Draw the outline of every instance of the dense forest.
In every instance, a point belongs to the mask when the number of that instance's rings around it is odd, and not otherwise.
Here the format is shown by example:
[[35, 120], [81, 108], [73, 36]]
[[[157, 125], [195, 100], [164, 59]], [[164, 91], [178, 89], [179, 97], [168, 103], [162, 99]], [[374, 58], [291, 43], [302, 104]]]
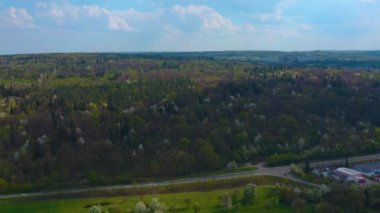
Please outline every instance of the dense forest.
[[[266, 160], [269, 165], [279, 165], [298, 161], [345, 156], [380, 151], [380, 73], [377, 69], [380, 58], [379, 53], [367, 53], [358, 61], [332, 58], [333, 53], [326, 53], [327, 62], [317, 58], [310, 66], [291, 55], [287, 58], [281, 53], [261, 53], [282, 59], [276, 62], [250, 60], [243, 56], [249, 53], [244, 52], [225, 59], [222, 53], [162, 54], [155, 53], [137, 54], [54, 54], [0, 56], [0, 191], [31, 189], [68, 184], [130, 182], [147, 178], [172, 177], [220, 169], [234, 161], [241, 164]], [[346, 53], [335, 53], [340, 57]]]

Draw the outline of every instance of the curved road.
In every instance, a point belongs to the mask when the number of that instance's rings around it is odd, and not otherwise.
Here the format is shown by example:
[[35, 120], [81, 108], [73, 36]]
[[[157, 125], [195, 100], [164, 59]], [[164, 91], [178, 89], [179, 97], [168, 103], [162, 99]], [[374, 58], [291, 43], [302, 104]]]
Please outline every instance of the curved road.
[[[65, 190], [54, 191], [46, 192], [24, 193], [5, 195], [0, 195], [0, 199], [13, 198], [32, 197], [49, 196], [66, 195], [82, 193], [94, 191], [110, 191], [120, 189], [142, 188], [147, 187], [161, 186], [176, 185], [190, 183], [202, 182], [206, 182], [214, 180], [223, 180], [256, 176], [266, 176], [264, 175], [282, 177], [296, 182], [315, 187], [319, 187], [319, 185], [307, 182], [299, 179], [293, 176], [289, 175], [290, 169], [290, 165], [286, 166], [274, 167], [265, 167], [263, 163], [256, 165], [258, 169], [253, 171], [237, 172], [225, 174], [207, 176], [203, 177], [193, 177], [171, 180], [156, 182], [135, 184], [95, 187], [79, 189]], [[340, 164], [344, 163], [346, 159], [337, 159], [335, 160], [331, 160], [312, 162], [310, 163], [311, 167], [328, 166]], [[376, 154], [374, 155], [370, 155], [354, 157], [348, 159], [349, 162], [352, 163], [375, 160], [380, 160], [380, 154]]]
[[[257, 170], [241, 172], [237, 172], [224, 174], [207, 176], [203, 177], [193, 177], [170, 180], [165, 181], [144, 183], [123, 185], [106, 186], [86, 188], [81, 189], [63, 190], [54, 191], [46, 192], [24, 193], [5, 195], [0, 195], [0, 199], [12, 198], [31, 197], [49, 196], [66, 195], [82, 193], [94, 191], [109, 191], [121, 189], [141, 188], [148, 187], [164, 186], [173, 185], [177, 185], [190, 183], [203, 182], [232, 179], [237, 178], [241, 178], [255, 176], [261, 176], [266, 175], [282, 177], [287, 177], [292, 180], [293, 178], [289, 176], [285, 176], [290, 170], [290, 166], [276, 167], [270, 168], [258, 166]], [[295, 181], [299, 180], [294, 178]]]

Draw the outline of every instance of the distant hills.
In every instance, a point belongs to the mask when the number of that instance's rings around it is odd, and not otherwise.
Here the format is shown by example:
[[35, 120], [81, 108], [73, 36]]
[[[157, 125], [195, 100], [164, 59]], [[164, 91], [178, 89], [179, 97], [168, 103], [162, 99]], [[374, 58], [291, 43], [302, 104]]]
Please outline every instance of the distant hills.
[[204, 59], [249, 61], [250, 62], [271, 65], [288, 65], [305, 68], [333, 68], [372, 69], [370, 70], [380, 69], [380, 51], [357, 51], [354, 50], [350, 51], [296, 51], [292, 52], [276, 51], [216, 51], [194, 52], [138, 52], [116, 53], [70, 53], [64, 54], [60, 53], [42, 54], [25, 54], [0, 56], [0, 60], [6, 58], [15, 58], [24, 59], [32, 57], [33, 58], [37, 57], [39, 60], [44, 57], [49, 58], [49, 56], [69, 56], [100, 56], [107, 59], [122, 59], [139, 57], [140, 58], [163, 59]]

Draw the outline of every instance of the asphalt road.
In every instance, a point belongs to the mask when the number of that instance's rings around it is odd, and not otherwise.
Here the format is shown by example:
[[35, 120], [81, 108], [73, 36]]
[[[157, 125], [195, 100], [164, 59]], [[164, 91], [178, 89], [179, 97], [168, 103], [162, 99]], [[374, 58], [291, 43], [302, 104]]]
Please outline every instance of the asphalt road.
[[275, 167], [271, 168], [261, 167], [256, 170], [251, 171], [239, 172], [201, 177], [193, 177], [177, 179], [157, 182], [143, 183], [138, 184], [118, 185], [86, 188], [80, 189], [64, 190], [44, 192], [27, 193], [23, 193], [6, 195], [0, 195], [0, 199], [12, 198], [31, 197], [36, 197], [45, 196], [43, 197], [62, 195], [66, 195], [82, 193], [94, 191], [109, 191], [121, 189], [141, 188], [146, 187], [166, 186], [171, 185], [177, 185], [190, 183], [203, 182], [222, 180], [227, 180], [229, 179], [268, 175], [272, 176], [285, 177], [290, 170], [290, 166], [284, 166], [282, 167]]
[[[327, 166], [340, 165], [344, 165], [345, 163], [345, 159], [334, 159], [336, 160], [331, 160], [321, 161], [311, 162], [310, 165], [312, 167], [320, 167]], [[369, 155], [353, 157], [348, 158], [348, 162], [351, 163], [356, 163], [360, 162], [371, 161], [380, 160], [380, 154], [372, 154], [374, 155]]]
[[[0, 199], [30, 197], [39, 197], [43, 196], [45, 197], [61, 195], [66, 195], [90, 192], [93, 191], [109, 191], [121, 189], [141, 188], [146, 187], [165, 186], [172, 185], [176, 185], [190, 183], [214, 181], [220, 180], [224, 180], [256, 176], [274, 176], [286, 178], [296, 182], [315, 187], [319, 187], [319, 185], [307, 182], [299, 179], [289, 174], [290, 170], [290, 165], [286, 166], [274, 167], [265, 167], [264, 164], [257, 164], [257, 170], [241, 172], [237, 172], [226, 174], [214, 175], [202, 177], [193, 177], [171, 180], [156, 182], [123, 185], [119, 185], [96, 187], [77, 189], [64, 190], [43, 192], [27, 193], [12, 194], [6, 195], [0, 195]], [[335, 160], [330, 160], [314, 162], [310, 163], [311, 167], [330, 166], [344, 163], [346, 159], [339, 159]], [[374, 155], [369, 155], [349, 158], [349, 163], [361, 162], [366, 161], [376, 160], [380, 160], [380, 154], [376, 154]]]

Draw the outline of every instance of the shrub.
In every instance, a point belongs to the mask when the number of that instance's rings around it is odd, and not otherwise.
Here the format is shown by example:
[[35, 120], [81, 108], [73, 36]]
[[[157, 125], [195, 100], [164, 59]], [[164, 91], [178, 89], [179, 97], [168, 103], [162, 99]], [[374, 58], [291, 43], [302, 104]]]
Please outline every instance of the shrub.
[[0, 179], [0, 192], [6, 192], [8, 189], [9, 184], [8, 183], [6, 180], [2, 179]]
[[247, 184], [244, 188], [242, 204], [244, 205], [248, 205], [253, 203], [255, 201], [257, 192], [255, 184], [249, 183], [251, 184]]
[[323, 184], [320, 186], [320, 190], [323, 195], [329, 194], [331, 191], [331, 187], [330, 189], [327, 185]]
[[286, 205], [290, 206], [295, 199], [297, 198], [297, 194], [292, 190], [288, 188], [281, 188], [280, 191], [280, 202], [281, 202]]
[[296, 198], [292, 203], [291, 207], [292, 205], [292, 208], [296, 211], [294, 212], [300, 213], [304, 212], [304, 209], [306, 204], [305, 200], [304, 200], [300, 198]]
[[136, 202], [135, 209], [135, 213], [142, 213], [146, 212], [147, 208], [144, 202], [140, 201], [137, 203]]
[[151, 204], [150, 207], [152, 210], [158, 210], [160, 207], [160, 203], [158, 199], [159, 198], [152, 198]]
[[236, 161], [232, 161], [230, 162], [226, 165], [226, 169], [231, 170], [238, 168], [238, 165]]
[[302, 168], [301, 168], [294, 164], [291, 164], [291, 171], [300, 177], [301, 177], [305, 175], [305, 173]]
[[268, 157], [267, 158], [266, 160], [268, 165], [271, 166], [277, 166], [292, 163], [296, 162], [301, 159], [294, 153], [286, 153], [284, 154], [275, 154]]
[[232, 205], [232, 200], [230, 194], [228, 193], [224, 193], [224, 194], [221, 198], [221, 203], [224, 208], [228, 210], [231, 209], [233, 204]]
[[237, 190], [235, 190], [232, 194], [231, 199], [232, 203], [234, 206], [238, 204], [239, 202], [240, 196], [240, 192]]
[[323, 195], [321, 191], [322, 190], [316, 189], [311, 189], [307, 191], [306, 192], [306, 198], [308, 201], [315, 202], [320, 202], [321, 198], [322, 200]]
[[326, 202], [324, 202], [317, 204], [315, 207], [315, 213], [333, 213], [335, 212], [335, 208], [333, 206]]
[[102, 210], [100, 206], [96, 205], [92, 206], [89, 210], [89, 213], [102, 213]]

